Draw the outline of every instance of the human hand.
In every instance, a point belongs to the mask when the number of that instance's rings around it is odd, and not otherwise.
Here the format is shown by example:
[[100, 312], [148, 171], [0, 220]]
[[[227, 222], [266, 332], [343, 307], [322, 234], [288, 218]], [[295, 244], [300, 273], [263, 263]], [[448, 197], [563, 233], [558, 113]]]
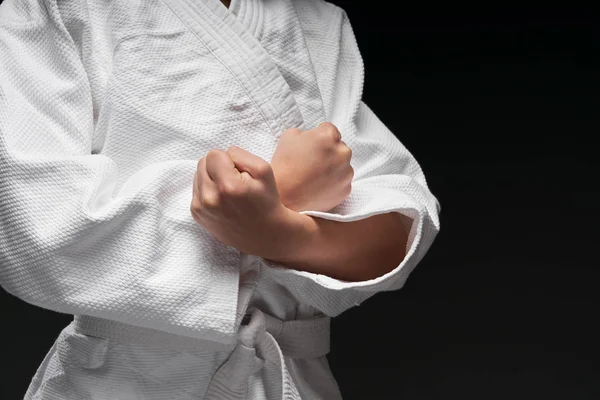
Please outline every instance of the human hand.
[[261, 158], [236, 146], [232, 146], [226, 151], [215, 149], [210, 151], [198, 161], [197, 169], [194, 176], [193, 197], [190, 209], [194, 220], [202, 226], [221, 242], [234, 247], [243, 252], [265, 257], [272, 256], [274, 248], [281, 252], [287, 244], [281, 234], [291, 212], [281, 202], [272, 169], [269, 163]]
[[342, 140], [337, 127], [329, 122], [324, 122], [314, 129], [303, 132], [296, 128], [288, 129], [281, 135], [270, 164], [273, 170], [282, 205], [297, 212], [305, 210], [328, 211], [345, 200], [351, 191], [351, 183], [354, 176], [354, 171], [350, 163], [352, 151]]

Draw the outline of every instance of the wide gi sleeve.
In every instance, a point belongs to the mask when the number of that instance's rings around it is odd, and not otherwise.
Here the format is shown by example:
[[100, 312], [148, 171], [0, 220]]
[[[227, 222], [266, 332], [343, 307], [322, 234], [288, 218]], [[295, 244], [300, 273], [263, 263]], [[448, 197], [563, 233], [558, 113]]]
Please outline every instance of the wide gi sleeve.
[[[346, 13], [337, 8], [339, 12], [337, 22], [334, 16], [328, 23], [328, 30], [321, 35], [306, 36], [316, 70], [320, 72], [318, 78], [328, 118], [340, 131], [343, 139], [353, 152], [351, 163], [355, 171], [351, 193], [345, 201], [328, 212], [302, 210], [301, 214], [343, 222], [350, 222], [389, 212], [397, 212], [403, 215], [409, 233], [405, 258], [396, 268], [384, 275], [371, 280], [358, 282], [346, 282], [324, 275], [290, 269], [273, 262], [263, 259], [277, 281], [293, 293], [301, 302], [312, 306], [330, 316], [336, 316], [351, 307], [359, 304], [379, 291], [389, 291], [401, 288], [409, 275], [429, 249], [440, 228], [439, 218], [440, 204], [429, 189], [423, 172], [415, 158], [397, 138], [362, 100], [364, 70], [361, 56]], [[322, 41], [317, 40], [322, 35]]]
[[[229, 343], [235, 335], [239, 277], [239, 250], [223, 245], [193, 220], [190, 210], [194, 174], [199, 160], [176, 160], [151, 164], [139, 170], [116, 191], [117, 164], [105, 155], [91, 153], [94, 128], [94, 115], [89, 81], [73, 41], [63, 23], [55, 0], [7, 1], [0, 8], [0, 283], [5, 290], [31, 304], [62, 313], [89, 315], [182, 335]], [[140, 134], [131, 120], [131, 135]]]

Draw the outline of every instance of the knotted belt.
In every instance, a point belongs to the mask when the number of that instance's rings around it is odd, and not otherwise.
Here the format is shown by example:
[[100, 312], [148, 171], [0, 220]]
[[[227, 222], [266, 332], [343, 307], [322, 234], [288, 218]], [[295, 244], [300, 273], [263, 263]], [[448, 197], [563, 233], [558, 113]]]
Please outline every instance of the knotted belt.
[[249, 394], [250, 387], [249, 382], [257, 379], [257, 374], [261, 373], [268, 400], [301, 400], [299, 393], [287, 369], [284, 357], [308, 359], [324, 356], [329, 352], [329, 341], [330, 317], [321, 317], [304, 320], [282, 321], [254, 308], [245, 315], [238, 333], [238, 342], [232, 345], [226, 345], [210, 341], [179, 336], [151, 329], [134, 326], [100, 318], [85, 316], [76, 316], [73, 323], [75, 332], [86, 335], [109, 339], [123, 343], [137, 343], [183, 350], [198, 350], [231, 351], [229, 358], [222, 364], [213, 377], [205, 397], [211, 400], [245, 400]]

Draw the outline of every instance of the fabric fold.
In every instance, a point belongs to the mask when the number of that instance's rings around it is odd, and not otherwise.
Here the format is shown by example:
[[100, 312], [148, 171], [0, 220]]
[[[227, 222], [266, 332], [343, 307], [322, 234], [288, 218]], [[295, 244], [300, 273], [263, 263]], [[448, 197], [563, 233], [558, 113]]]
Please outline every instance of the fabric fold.
[[[190, 212], [193, 179], [198, 159], [176, 159], [148, 163], [125, 180], [115, 160], [104, 154], [91, 154], [94, 131], [93, 107], [88, 77], [73, 41], [61, 19], [56, 2], [46, 1], [36, 24], [18, 24], [0, 21], [0, 190], [0, 282], [6, 291], [32, 304], [59, 312], [94, 316], [182, 335], [228, 343], [235, 337], [239, 280], [239, 251], [221, 243], [195, 222]], [[120, 131], [124, 135], [142, 137], [148, 133], [138, 131], [136, 121]]]

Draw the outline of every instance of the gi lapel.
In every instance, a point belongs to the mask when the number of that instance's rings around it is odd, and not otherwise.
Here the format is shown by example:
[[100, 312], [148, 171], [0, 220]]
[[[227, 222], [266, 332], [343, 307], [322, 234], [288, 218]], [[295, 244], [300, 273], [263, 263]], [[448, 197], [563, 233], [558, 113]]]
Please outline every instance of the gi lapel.
[[[262, 47], [267, 52], [290, 87], [299, 107], [304, 120], [304, 125], [297, 127], [303, 130], [315, 128], [319, 123], [326, 120], [323, 101], [315, 70], [305, 37], [305, 27], [301, 24], [300, 13], [296, 7], [302, 7], [306, 0], [232, 0], [230, 11], [237, 15], [237, 19], [251, 31]], [[307, 29], [311, 29], [309, 22]]]
[[233, 13], [228, 10], [217, 0], [163, 0], [168, 7], [175, 13], [190, 30], [232, 74], [247, 93], [271, 129], [273, 134], [278, 137], [285, 129], [303, 126], [304, 121], [302, 114], [289, 86], [279, 71], [276, 64], [248, 29], [239, 22]]

